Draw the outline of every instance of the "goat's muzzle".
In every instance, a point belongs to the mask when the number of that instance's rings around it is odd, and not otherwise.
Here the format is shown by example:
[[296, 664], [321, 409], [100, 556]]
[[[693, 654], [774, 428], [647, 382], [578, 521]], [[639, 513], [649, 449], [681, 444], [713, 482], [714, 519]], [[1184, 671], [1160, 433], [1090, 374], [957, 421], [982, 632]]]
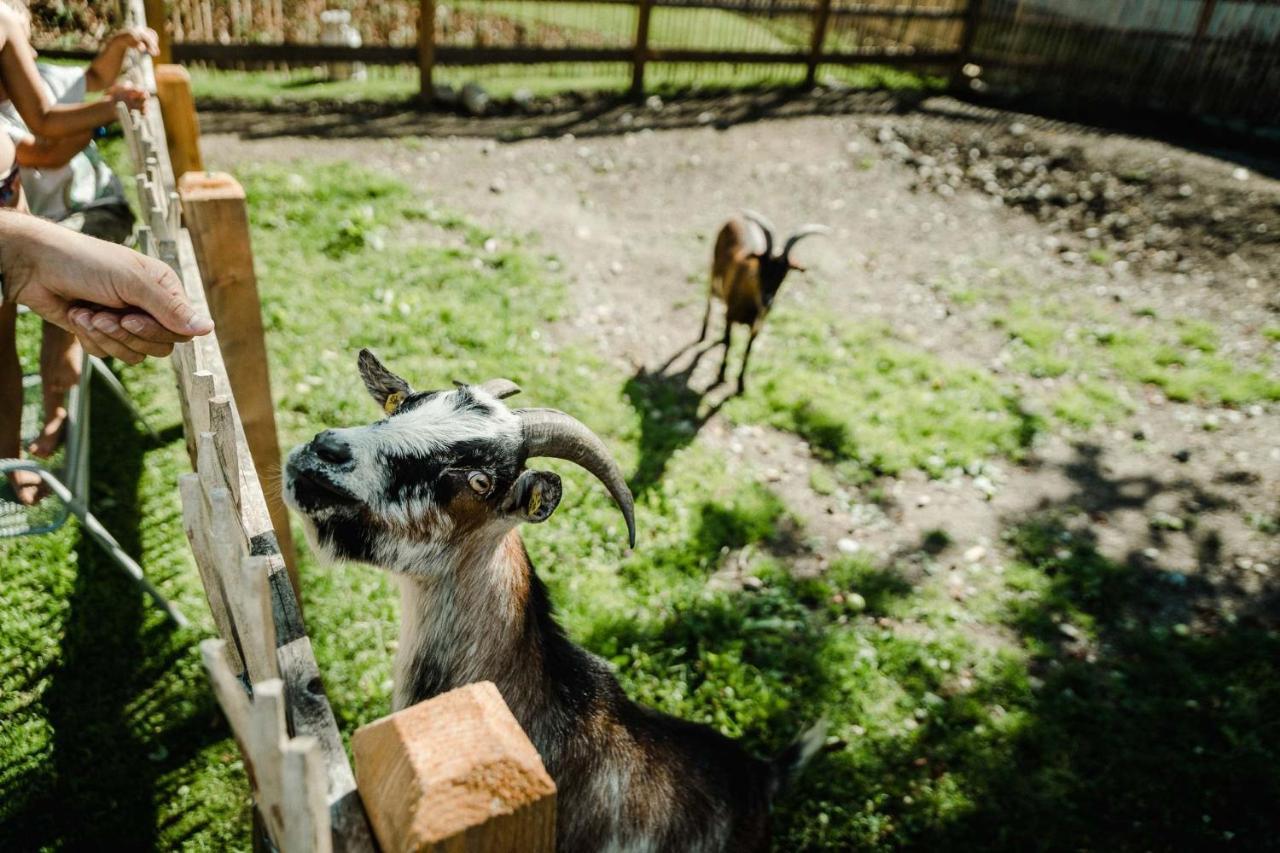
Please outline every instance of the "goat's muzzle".
[[[338, 459], [350, 460], [350, 450], [342, 441], [340, 450], [335, 444], [329, 430], [317, 436], [313, 442], [299, 447], [290, 455], [285, 468], [285, 496], [301, 511], [356, 504], [358, 500], [356, 496], [337, 483], [329, 469], [336, 464]], [[323, 441], [327, 436], [330, 440]]]

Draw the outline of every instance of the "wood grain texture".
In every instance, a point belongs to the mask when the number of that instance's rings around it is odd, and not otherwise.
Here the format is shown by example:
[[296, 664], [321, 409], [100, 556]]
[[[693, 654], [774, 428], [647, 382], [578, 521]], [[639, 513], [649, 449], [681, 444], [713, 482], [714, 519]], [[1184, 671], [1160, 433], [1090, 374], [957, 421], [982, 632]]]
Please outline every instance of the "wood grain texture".
[[379, 843], [384, 851], [413, 851], [487, 853], [518, 850], [533, 853], [551, 853], [555, 844], [555, 787], [538, 754], [491, 682], [480, 682], [445, 693], [360, 728], [352, 739], [359, 789]]
[[373, 848], [372, 833], [356, 789], [356, 781], [337, 727], [335, 718], [328, 702], [309, 638], [302, 636], [276, 648], [279, 667], [285, 687], [290, 729], [297, 736], [314, 738], [325, 768], [327, 801], [334, 850], [368, 850]]
[[295, 555], [287, 511], [277, 490], [264, 493], [256, 472], [278, 472], [282, 461], [277, 434], [258, 290], [250, 239], [245, 193], [237, 181], [226, 173], [188, 172], [179, 183], [182, 206], [209, 309], [217, 327], [217, 341], [256, 476], [245, 489], [262, 492], [270, 522], [296, 594], [299, 589]]
[[190, 171], [204, 171], [200, 146], [200, 129], [191, 86], [190, 75], [182, 65], [160, 64], [155, 67], [157, 89], [156, 94], [161, 107], [168, 150], [174, 174], [179, 177]]

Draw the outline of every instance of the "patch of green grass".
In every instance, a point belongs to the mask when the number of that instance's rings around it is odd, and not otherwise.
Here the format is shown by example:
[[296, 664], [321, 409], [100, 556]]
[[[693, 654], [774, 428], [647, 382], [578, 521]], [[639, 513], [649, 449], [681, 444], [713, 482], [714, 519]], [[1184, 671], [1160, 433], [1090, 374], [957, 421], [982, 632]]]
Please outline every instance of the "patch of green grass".
[[1218, 349], [1220, 338], [1217, 328], [1212, 324], [1204, 321], [1180, 320], [1177, 324], [1179, 331], [1178, 339], [1182, 346], [1210, 354], [1215, 353]]
[[1081, 428], [1089, 428], [1098, 423], [1113, 422], [1132, 412], [1133, 407], [1107, 384], [1089, 380], [1069, 384], [1059, 389], [1053, 398], [1052, 411], [1055, 418], [1070, 425]]
[[[914, 466], [938, 474], [945, 468], [992, 455], [1019, 457], [1042, 426], [1037, 418], [1026, 411], [1008, 389], [979, 369], [943, 360], [895, 338], [887, 328], [873, 323], [835, 324], [783, 306], [770, 316], [769, 336], [785, 343], [785, 348], [753, 357], [747, 395], [730, 401], [724, 412], [737, 421], [766, 422], [804, 437], [816, 454], [825, 459], [854, 461], [869, 474], [893, 474]], [[737, 365], [737, 352], [730, 356], [730, 364]]]
[[1280, 342], [1280, 326], [1269, 326], [1263, 329], [1262, 334], [1267, 339], [1274, 342]]
[[[1166, 322], [1147, 314], [1145, 321], [1122, 327], [1111, 324], [1098, 303], [1076, 300], [1070, 305], [1055, 299], [1028, 300], [1014, 299], [992, 321], [996, 327], [1006, 330], [1014, 344], [1013, 367], [1034, 376], [1056, 377], [1073, 373], [1157, 386], [1173, 400], [1203, 404], [1239, 404], [1280, 399], [1280, 383], [1270, 362], [1263, 358], [1257, 366], [1244, 367], [1217, 353], [1220, 332], [1210, 322], [1182, 319]], [[1080, 403], [1093, 396], [1099, 403], [1097, 383], [1092, 391], [1078, 387], [1072, 393]], [[1068, 401], [1064, 409], [1066, 419], [1074, 422], [1075, 403]]]
[[[1280, 789], [1275, 739], [1268, 736], [1280, 682], [1276, 636], [1240, 622], [1201, 632], [1185, 627], [1197, 610], [1197, 588], [1105, 559], [1053, 515], [1008, 522], [1012, 562], [947, 568], [943, 556], [965, 545], [940, 527], [922, 540], [926, 563], [839, 559], [820, 578], [792, 578], [784, 557], [804, 529], [782, 498], [689, 433], [687, 402], [666, 388], [627, 377], [580, 346], [553, 343], [544, 328], [562, 313], [565, 289], [521, 236], [494, 232], [435, 206], [403, 185], [346, 163], [244, 168], [282, 442], [285, 448], [327, 426], [367, 422], [378, 415], [354, 368], [354, 351], [366, 344], [421, 388], [505, 374], [526, 388], [521, 403], [563, 407], [597, 430], [637, 482], [640, 545], [628, 554], [619, 517], [598, 483], [566, 464], [564, 502], [550, 522], [526, 529], [528, 546], [570, 635], [612, 662], [630, 696], [713, 726], [767, 755], [822, 715], [830, 719], [831, 743], [777, 807], [775, 844], [785, 850], [1153, 849], [1270, 843], [1269, 813]], [[95, 403], [94, 509], [197, 625], [177, 634], [73, 524], [51, 537], [0, 543], [0, 848], [249, 849], [248, 783], [235, 748], [208, 692], [193, 641], [213, 631], [182, 531], [174, 481], [186, 465], [169, 366], [151, 363], [122, 371], [125, 382], [166, 437], [150, 447], [105, 393]], [[969, 367], [943, 363], [872, 325], [841, 328], [780, 308], [769, 329], [788, 342], [788, 359], [758, 359], [749, 396], [730, 405], [732, 417], [797, 429], [841, 465], [935, 465], [923, 453], [959, 460], [1020, 450], [1034, 426], [994, 380]], [[387, 575], [366, 566], [318, 566], [303, 548], [301, 568], [308, 625], [339, 725], [347, 735], [388, 709], [398, 606]], [[732, 551], [760, 589], [711, 592], [706, 581]]]

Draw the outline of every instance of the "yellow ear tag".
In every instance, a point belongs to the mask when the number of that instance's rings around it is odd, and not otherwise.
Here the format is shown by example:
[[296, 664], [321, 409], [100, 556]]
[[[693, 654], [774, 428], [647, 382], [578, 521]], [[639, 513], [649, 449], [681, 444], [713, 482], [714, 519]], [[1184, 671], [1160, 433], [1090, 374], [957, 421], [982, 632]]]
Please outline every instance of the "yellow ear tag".
[[384, 403], [384, 411], [388, 414], [392, 414], [404, 400], [405, 394], [399, 391], [396, 391], [389, 394]]
[[535, 486], [530, 497], [530, 501], [527, 511], [527, 516], [531, 518], [536, 516], [540, 508], [542, 501], [541, 487]]

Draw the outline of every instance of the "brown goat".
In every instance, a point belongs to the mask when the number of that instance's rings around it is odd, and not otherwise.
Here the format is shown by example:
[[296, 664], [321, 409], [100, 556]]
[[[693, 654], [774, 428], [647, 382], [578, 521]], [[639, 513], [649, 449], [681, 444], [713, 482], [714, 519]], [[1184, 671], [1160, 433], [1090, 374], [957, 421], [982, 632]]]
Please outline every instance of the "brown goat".
[[824, 742], [824, 725], [816, 725], [775, 756], [762, 760], [712, 728], [672, 717], [632, 701], [623, 691], [610, 664], [572, 643], [558, 624], [548, 595], [516, 529], [522, 523], [544, 523], [558, 507], [564, 490], [559, 475], [526, 467], [539, 457], [573, 461], [600, 480], [622, 512], [628, 544], [635, 544], [634, 500], [604, 442], [567, 413], [541, 408], [511, 409], [502, 401], [520, 389], [507, 379], [442, 391], [417, 391], [364, 350], [358, 363], [365, 385], [386, 416], [371, 425], [326, 430], [290, 453], [285, 469], [284, 498], [303, 517], [309, 538], [321, 555], [377, 565], [398, 577], [402, 596], [402, 626], [394, 666], [394, 708], [401, 709], [464, 684], [492, 680], [533, 743], [557, 786], [557, 852], [604, 853], [611, 851], [680, 851], [690, 853], [765, 853], [769, 848], [769, 811], [776, 798]]
[[814, 234], [828, 233], [829, 229], [824, 225], [811, 224], [803, 226], [788, 238], [780, 254], [773, 254], [774, 240], [772, 224], [760, 214], [745, 210], [742, 216], [730, 219], [719, 231], [714, 250], [709, 292], [699, 342], [706, 340], [713, 301], [720, 300], [726, 305], [725, 331], [722, 340], [725, 349], [716, 384], [724, 382], [733, 324], [743, 324], [751, 329], [737, 385], [738, 394], [745, 390], [745, 375], [752, 347], [785, 277], [792, 270], [805, 271], [803, 266], [791, 260], [790, 252], [801, 239]]

